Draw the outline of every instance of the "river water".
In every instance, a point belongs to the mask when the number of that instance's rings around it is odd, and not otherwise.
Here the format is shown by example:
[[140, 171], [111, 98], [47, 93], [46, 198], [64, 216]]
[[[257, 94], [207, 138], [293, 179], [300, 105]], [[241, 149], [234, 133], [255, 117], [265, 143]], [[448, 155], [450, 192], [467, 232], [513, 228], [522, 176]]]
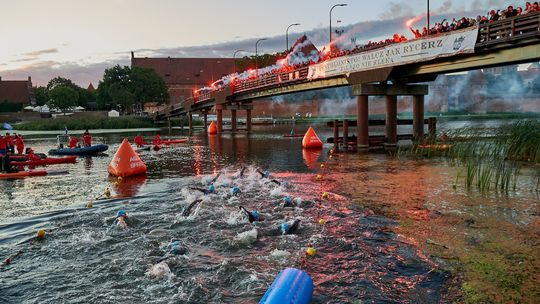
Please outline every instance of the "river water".
[[[313, 303], [439, 303], [453, 298], [449, 288], [454, 282], [451, 259], [425, 253], [429, 246], [443, 246], [452, 251], [457, 247], [476, 246], [490, 235], [469, 230], [471, 217], [476, 225], [488, 222], [511, 235], [538, 230], [538, 194], [522, 191], [509, 196], [486, 196], [452, 188], [456, 170], [443, 160], [422, 160], [378, 154], [362, 155], [350, 154], [329, 156], [330, 145], [318, 153], [301, 150], [301, 139], [282, 138], [281, 134], [290, 132], [290, 127], [257, 127], [252, 134], [227, 134], [217, 137], [195, 132], [187, 143], [156, 151], [141, 152], [141, 156], [149, 168], [146, 178], [118, 180], [107, 175], [107, 166], [124, 135], [133, 138], [135, 133], [96, 133], [93, 140], [111, 145], [107, 155], [81, 159], [74, 165], [54, 165], [51, 169], [68, 169], [70, 174], [0, 182], [0, 258], [12, 257], [12, 263], [0, 267], [0, 303], [254, 303], [259, 300], [280, 270], [289, 267], [301, 268], [310, 274], [316, 284]], [[27, 135], [26, 143], [40, 153], [54, 146], [54, 135]], [[296, 234], [282, 235], [279, 228], [282, 223], [291, 223], [297, 218], [301, 222]], [[260, 212], [265, 220], [251, 224], [238, 206]], [[115, 225], [114, 220], [119, 209], [128, 212], [127, 230]], [[167, 254], [166, 244], [175, 240], [181, 241], [182, 254]], [[201, 199], [189, 216], [181, 216], [182, 210], [196, 199]], [[45, 240], [38, 241], [33, 237], [38, 229], [47, 229]], [[113, 198], [96, 200], [107, 187], [112, 189]], [[296, 208], [283, 207], [284, 197], [295, 198]], [[217, 193], [205, 194], [193, 188], [206, 188], [213, 183]], [[307, 257], [304, 252], [310, 244], [318, 251], [314, 257]], [[261, 178], [258, 169], [270, 171], [270, 178]], [[331, 130], [320, 130], [321, 138], [330, 137]], [[238, 196], [232, 196], [232, 186], [241, 189]], [[174, 131], [174, 136], [186, 136], [184, 132]], [[458, 240], [478, 242], [463, 245]], [[94, 202], [92, 209], [84, 206], [90, 201]], [[299, 126], [297, 132], [305, 131], [305, 126]], [[324, 191], [329, 194], [327, 199], [321, 198]], [[537, 259], [527, 262], [537, 266]], [[454, 227], [451, 233], [443, 227]]]

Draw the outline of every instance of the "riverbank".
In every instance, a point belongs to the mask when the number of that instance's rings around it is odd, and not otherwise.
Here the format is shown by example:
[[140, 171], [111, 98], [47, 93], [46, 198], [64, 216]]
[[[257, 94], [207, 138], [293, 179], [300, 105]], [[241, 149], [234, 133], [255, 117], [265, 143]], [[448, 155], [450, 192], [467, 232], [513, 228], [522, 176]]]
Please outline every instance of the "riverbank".
[[153, 120], [148, 117], [120, 117], [112, 118], [106, 117], [84, 118], [78, 118], [63, 117], [59, 118], [35, 121], [20, 123], [13, 126], [15, 130], [22, 131], [46, 131], [63, 130], [66, 128], [70, 130], [101, 129], [120, 129], [143, 128], [154, 128], [155, 126]]

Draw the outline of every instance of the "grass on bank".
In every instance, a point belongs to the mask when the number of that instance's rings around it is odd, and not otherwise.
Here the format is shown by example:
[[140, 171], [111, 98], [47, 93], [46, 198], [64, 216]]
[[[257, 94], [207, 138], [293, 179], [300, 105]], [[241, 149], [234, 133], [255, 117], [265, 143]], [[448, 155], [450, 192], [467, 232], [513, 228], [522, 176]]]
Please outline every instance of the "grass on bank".
[[123, 117], [111, 118], [107, 117], [91, 118], [82, 118], [62, 117], [59, 118], [27, 122], [14, 125], [14, 129], [21, 131], [37, 131], [64, 130], [66, 127], [70, 130], [101, 129], [118, 129], [141, 128], [150, 128], [155, 127], [152, 118], [142, 117]]

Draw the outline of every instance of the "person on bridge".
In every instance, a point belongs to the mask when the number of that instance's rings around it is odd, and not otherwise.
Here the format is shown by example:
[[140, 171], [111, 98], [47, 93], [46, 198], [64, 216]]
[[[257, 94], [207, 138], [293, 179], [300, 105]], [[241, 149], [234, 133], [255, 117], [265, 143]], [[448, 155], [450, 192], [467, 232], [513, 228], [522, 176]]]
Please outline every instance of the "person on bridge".
[[137, 147], [141, 147], [145, 145], [146, 143], [143, 138], [140, 134], [136, 134], [138, 135], [134, 138], [134, 142], [136, 143]]
[[153, 141], [153, 145], [156, 146], [160, 146], [161, 144], [161, 138], [159, 133], [157, 134], [156, 134]]
[[25, 146], [24, 141], [22, 135], [18, 134], [15, 140], [15, 144], [17, 149], [17, 153], [19, 154], [23, 154], [24, 152], [24, 148]]
[[74, 136], [70, 136], [69, 145], [68, 143], [69, 148], [74, 149], [72, 148], [77, 148], [78, 143], [79, 139], [78, 138]]
[[9, 153], [13, 154], [15, 150], [14, 140], [10, 133], [6, 133], [5, 139], [6, 141], [6, 152]]
[[90, 132], [86, 129], [82, 136], [85, 148], [86, 147], [90, 147], [91, 145], [92, 140], [92, 136]]

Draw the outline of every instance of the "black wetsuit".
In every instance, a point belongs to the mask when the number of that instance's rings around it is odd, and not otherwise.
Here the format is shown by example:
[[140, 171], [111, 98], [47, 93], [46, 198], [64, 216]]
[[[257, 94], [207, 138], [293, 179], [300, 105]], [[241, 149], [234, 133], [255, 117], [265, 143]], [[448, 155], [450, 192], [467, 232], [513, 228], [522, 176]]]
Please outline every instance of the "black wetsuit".
[[239, 206], [240, 210], [244, 211], [247, 215], [250, 223], [252, 223], [257, 220], [254, 215], [242, 206]]
[[3, 155], [5, 156], [0, 156], [1, 159], [0, 164], [0, 172], [13, 173], [18, 171], [17, 169], [11, 166], [11, 163], [9, 155]]
[[200, 199], [196, 199], [198, 200], [193, 201], [188, 207], [183, 210], [182, 215], [182, 216], [186, 217], [190, 215], [191, 214], [191, 210], [198, 204], [202, 202], [202, 200]]

